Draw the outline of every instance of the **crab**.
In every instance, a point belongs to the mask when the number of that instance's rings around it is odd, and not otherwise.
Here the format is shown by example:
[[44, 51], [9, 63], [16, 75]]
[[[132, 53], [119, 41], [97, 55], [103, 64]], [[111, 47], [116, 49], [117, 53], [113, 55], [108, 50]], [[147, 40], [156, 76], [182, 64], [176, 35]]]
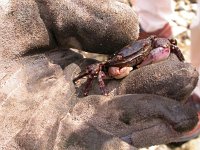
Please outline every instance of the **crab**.
[[116, 52], [112, 55], [111, 55], [107, 61], [95, 63], [88, 66], [79, 75], [73, 79], [74, 84], [75, 83], [80, 79], [86, 76], [87, 76], [87, 79], [84, 91], [84, 96], [87, 96], [89, 91], [92, 84], [93, 79], [97, 77], [99, 85], [101, 91], [103, 95], [108, 95], [108, 93], [105, 86], [104, 80], [106, 77], [120, 79], [128, 75], [131, 70], [139, 68], [149, 64], [151, 64], [162, 60], [167, 59], [170, 54], [170, 53], [174, 53], [178, 58], [180, 61], [184, 61], [184, 57], [177, 45], [177, 41], [175, 39], [159, 38], [155, 36], [150, 36], [150, 37], [136, 41]]

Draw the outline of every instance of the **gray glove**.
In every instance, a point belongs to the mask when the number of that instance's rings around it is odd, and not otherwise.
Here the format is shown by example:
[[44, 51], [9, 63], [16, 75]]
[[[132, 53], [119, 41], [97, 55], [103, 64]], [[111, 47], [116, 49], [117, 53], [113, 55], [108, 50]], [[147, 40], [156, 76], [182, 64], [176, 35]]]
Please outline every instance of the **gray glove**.
[[110, 96], [102, 96], [95, 82], [93, 88], [88, 97], [82, 97], [82, 93], [83, 83], [76, 87], [72, 81], [74, 77], [92, 61], [84, 58], [80, 55], [68, 49], [61, 48], [53, 49], [53, 47], [64, 46], [69, 36], [73, 36], [77, 38], [82, 45], [84, 50], [100, 53], [110, 53], [136, 39], [138, 34], [138, 23], [135, 15], [132, 9], [127, 5], [118, 1], [106, 1], [101, 2], [89, 0], [65, 1], [48, 1], [10, 2], [13, 7], [12, 9], [6, 5], [0, 19], [1, 38], [0, 73], [1, 84], [0, 93], [1, 100], [0, 119], [2, 122], [0, 125], [0, 144], [3, 148], [34, 149], [132, 149], [135, 147], [140, 147], [176, 141], [183, 136], [183, 132], [191, 130], [196, 124], [198, 119], [195, 111], [189, 107], [181, 104], [184, 99], [186, 99], [196, 85], [198, 74], [189, 64], [180, 62], [173, 55], [168, 60], [141, 68], [130, 73], [131, 74], [122, 80], [107, 80], [107, 87], [110, 92]]

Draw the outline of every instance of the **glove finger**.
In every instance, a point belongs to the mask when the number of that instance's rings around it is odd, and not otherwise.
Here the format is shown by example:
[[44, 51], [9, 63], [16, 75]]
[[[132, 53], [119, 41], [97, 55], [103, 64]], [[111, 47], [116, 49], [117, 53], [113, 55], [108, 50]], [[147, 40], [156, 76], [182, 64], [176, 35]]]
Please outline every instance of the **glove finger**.
[[174, 100], [159, 96], [146, 94], [141, 94], [139, 95], [124, 95], [115, 97], [95, 96], [89, 96], [83, 99], [77, 104], [73, 110], [72, 115], [87, 124], [97, 128], [101, 131], [106, 131], [115, 136], [119, 137], [123, 140], [127, 141], [127, 136], [132, 145], [137, 147], [148, 146], [156, 144], [160, 144], [167, 143], [174, 141], [181, 136], [183, 132], [191, 130], [197, 124], [198, 120], [197, 114], [194, 110], [187, 106], [185, 106]]
[[143, 67], [133, 71], [125, 78], [122, 81], [118, 89], [117, 95], [118, 94], [125, 94], [142, 93], [146, 93], [160, 95], [181, 101], [187, 99], [187, 98], [191, 93], [195, 87], [197, 83], [198, 79], [198, 72], [190, 64], [181, 62], [173, 55], [170, 58], [164, 61]]

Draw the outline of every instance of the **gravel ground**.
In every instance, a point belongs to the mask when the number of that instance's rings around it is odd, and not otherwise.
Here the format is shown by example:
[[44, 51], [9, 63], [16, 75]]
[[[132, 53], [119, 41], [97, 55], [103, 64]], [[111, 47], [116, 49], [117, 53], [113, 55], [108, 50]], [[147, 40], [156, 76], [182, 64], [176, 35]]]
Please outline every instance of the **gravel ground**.
[[179, 46], [183, 53], [186, 59], [186, 61], [190, 61], [190, 47], [191, 43], [190, 38], [191, 37], [190, 28], [192, 22], [196, 14], [197, 6], [197, 4], [195, 3], [190, 3], [190, 1], [188, 0], [180, 0], [176, 2], [176, 6], [175, 13], [172, 24], [173, 24], [173, 33], [175, 37], [178, 41]]

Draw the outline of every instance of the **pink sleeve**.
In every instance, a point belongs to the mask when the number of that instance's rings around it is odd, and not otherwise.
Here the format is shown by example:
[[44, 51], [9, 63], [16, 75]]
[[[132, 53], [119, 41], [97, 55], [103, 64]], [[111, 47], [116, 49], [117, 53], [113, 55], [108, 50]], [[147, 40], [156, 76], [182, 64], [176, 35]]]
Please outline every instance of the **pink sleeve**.
[[166, 23], [170, 22], [174, 9], [175, 5], [173, 1], [171, 0], [136, 0], [135, 3], [135, 9], [139, 16], [140, 22], [140, 24], [144, 31], [148, 32], [152, 32], [162, 28]]

